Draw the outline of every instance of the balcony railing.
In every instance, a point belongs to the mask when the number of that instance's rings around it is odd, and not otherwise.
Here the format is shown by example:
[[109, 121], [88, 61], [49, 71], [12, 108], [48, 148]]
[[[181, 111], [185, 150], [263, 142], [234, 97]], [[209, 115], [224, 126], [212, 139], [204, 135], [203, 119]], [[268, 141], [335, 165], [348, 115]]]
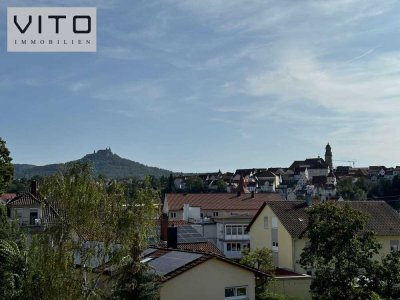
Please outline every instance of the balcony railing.
[[227, 240], [250, 240], [250, 236], [247, 234], [238, 234], [234, 235], [230, 234], [229, 236], [229, 234], [225, 234], [224, 239]]

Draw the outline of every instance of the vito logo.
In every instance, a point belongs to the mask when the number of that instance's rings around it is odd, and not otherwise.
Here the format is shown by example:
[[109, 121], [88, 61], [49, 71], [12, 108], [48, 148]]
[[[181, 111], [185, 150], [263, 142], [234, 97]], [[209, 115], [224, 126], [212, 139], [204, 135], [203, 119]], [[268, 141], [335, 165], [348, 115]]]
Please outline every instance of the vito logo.
[[8, 52], [96, 52], [96, 8], [90, 7], [9, 7], [7, 11], [7, 46]]

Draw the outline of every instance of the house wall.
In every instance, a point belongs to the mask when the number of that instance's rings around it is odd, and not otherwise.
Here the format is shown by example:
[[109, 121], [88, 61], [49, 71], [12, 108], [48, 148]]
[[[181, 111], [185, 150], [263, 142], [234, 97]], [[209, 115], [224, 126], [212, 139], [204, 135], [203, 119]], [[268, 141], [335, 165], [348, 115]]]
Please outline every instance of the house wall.
[[286, 268], [288, 269], [293, 268], [294, 263], [293, 260], [293, 246], [292, 239], [290, 235], [285, 228], [280, 222], [278, 218], [278, 228], [279, 256], [279, 263], [278, 267], [282, 268]]
[[396, 240], [400, 242], [400, 236], [378, 236], [377, 238], [378, 242], [382, 245], [382, 250], [381, 248], [379, 255], [375, 258], [381, 258], [384, 256], [385, 256], [390, 253], [390, 241], [392, 240]]
[[[273, 212], [269, 206], [265, 206], [263, 210], [252, 225], [250, 232], [250, 245], [251, 249], [256, 249], [265, 247], [274, 251], [272, 245], [272, 218], [276, 218], [276, 216]], [[284, 268], [293, 269], [294, 265], [293, 258], [293, 246], [292, 239], [290, 235], [282, 224], [278, 218], [277, 222], [278, 232], [278, 264], [276, 267]], [[264, 229], [264, 218], [268, 216], [268, 229]]]
[[205, 238], [209, 241], [218, 246], [217, 243], [217, 227], [215, 223], [207, 223], [203, 224], [191, 224], [192, 227], [197, 231]]
[[299, 263], [298, 262], [300, 259], [301, 254], [306, 245], [307, 241], [307, 239], [294, 239], [294, 265], [292, 269], [293, 271], [302, 274], [306, 274], [307, 271], [301, 267]]
[[[213, 218], [214, 216], [214, 212], [217, 212], [218, 214], [219, 215], [215, 217], [225, 217], [235, 215], [247, 215], [251, 217], [252, 216], [256, 214], [257, 210], [204, 210], [200, 208], [200, 211], [203, 215], [203, 217]], [[183, 209], [179, 210], [169, 210], [164, 207], [163, 212], [168, 213], [169, 219], [170, 221], [177, 220], [183, 220]], [[171, 217], [172, 212], [176, 213], [176, 217]]]
[[[274, 216], [271, 209], [266, 205], [252, 225], [249, 232], [250, 236], [250, 245], [251, 249], [259, 249], [265, 247], [271, 249], [271, 241], [272, 241], [270, 224], [272, 216]], [[269, 220], [269, 225], [268, 229], [264, 229], [264, 217], [268, 216]]]
[[162, 284], [160, 291], [160, 300], [185, 300], [189, 299], [194, 300], [220, 300], [225, 298], [225, 288], [230, 287], [236, 287], [247, 286], [248, 296], [249, 300], [255, 300], [255, 276], [253, 272], [241, 268], [219, 260], [214, 258], [201, 264]]
[[[306, 244], [307, 240], [308, 239], [295, 239], [294, 242], [294, 260], [295, 264], [293, 269], [295, 272], [305, 274], [306, 270], [303, 269], [298, 262], [300, 258], [300, 256]], [[377, 236], [376, 238], [378, 242], [382, 245], [382, 249], [378, 252], [380, 253], [373, 258], [379, 260], [383, 257], [390, 253], [390, 241], [393, 240], [398, 240], [400, 243], [400, 236]]]
[[329, 172], [329, 169], [327, 168], [325, 169], [308, 169], [308, 176], [311, 180], [313, 178], [311, 177], [318, 176], [327, 176]]
[[[170, 221], [177, 220], [183, 220], [183, 210], [172, 210], [168, 212], [168, 216]], [[172, 217], [171, 213], [173, 212], [176, 213], [176, 217]]]
[[39, 204], [35, 206], [25, 207], [14, 207], [10, 208], [10, 212], [11, 218], [17, 218], [17, 209], [22, 209], [22, 219], [20, 220], [20, 224], [25, 225], [30, 225], [30, 212], [36, 210], [37, 210], [38, 214], [38, 218], [41, 219], [42, 217], [42, 212], [41, 207]]
[[269, 285], [268, 287], [271, 292], [284, 295], [290, 297], [294, 297], [297, 299], [311, 300], [312, 299], [311, 295], [309, 291], [311, 282], [311, 277], [299, 277], [301, 278], [295, 277], [276, 277]]

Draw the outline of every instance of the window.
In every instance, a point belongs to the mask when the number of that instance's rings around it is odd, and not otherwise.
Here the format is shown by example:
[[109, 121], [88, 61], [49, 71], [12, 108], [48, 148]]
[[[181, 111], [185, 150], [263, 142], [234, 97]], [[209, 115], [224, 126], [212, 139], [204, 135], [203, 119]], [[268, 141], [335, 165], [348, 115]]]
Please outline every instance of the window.
[[245, 231], [246, 226], [244, 225], [225, 225], [225, 234], [228, 235], [244, 235], [246, 234]]
[[226, 233], [227, 235], [231, 235], [232, 233], [232, 227], [229, 225], [227, 225], [226, 228]]
[[237, 226], [232, 226], [232, 235], [237, 235]]
[[228, 243], [226, 244], [226, 248], [228, 252], [240, 252], [242, 250], [242, 246], [241, 243], [237, 243], [236, 242], [232, 243]]
[[247, 299], [247, 287], [245, 286], [243, 287], [233, 287], [225, 288], [225, 299], [231, 300], [240, 299]]
[[268, 229], [269, 228], [268, 217], [267, 215], [265, 218], [264, 216], [264, 229]]
[[38, 209], [30, 209], [30, 225], [36, 225], [36, 221], [38, 220]]
[[176, 218], [177, 215], [176, 212], [170, 212], [170, 218]]
[[213, 217], [218, 217], [219, 213], [217, 212], [213, 212]]
[[236, 243], [232, 243], [231, 246], [231, 250], [236, 252], [237, 250], [237, 244]]
[[272, 228], [277, 228], [278, 226], [278, 222], [276, 217], [273, 217], [272, 220]]
[[399, 247], [399, 241], [397, 240], [391, 240], [390, 243], [390, 250], [392, 251], [396, 251], [400, 250]]
[[238, 234], [238, 235], [242, 235], [243, 233], [243, 227], [241, 226], [237, 226]]
[[17, 208], [15, 212], [15, 218], [21, 220], [22, 220], [23, 210], [22, 208]]

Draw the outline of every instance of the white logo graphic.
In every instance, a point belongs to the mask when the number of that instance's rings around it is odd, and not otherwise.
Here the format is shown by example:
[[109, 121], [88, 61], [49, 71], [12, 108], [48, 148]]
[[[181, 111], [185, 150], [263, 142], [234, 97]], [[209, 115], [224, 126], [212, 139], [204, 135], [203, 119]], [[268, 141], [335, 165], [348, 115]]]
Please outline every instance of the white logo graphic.
[[92, 7], [9, 7], [7, 10], [7, 48], [8, 52], [96, 52], [96, 8]]

